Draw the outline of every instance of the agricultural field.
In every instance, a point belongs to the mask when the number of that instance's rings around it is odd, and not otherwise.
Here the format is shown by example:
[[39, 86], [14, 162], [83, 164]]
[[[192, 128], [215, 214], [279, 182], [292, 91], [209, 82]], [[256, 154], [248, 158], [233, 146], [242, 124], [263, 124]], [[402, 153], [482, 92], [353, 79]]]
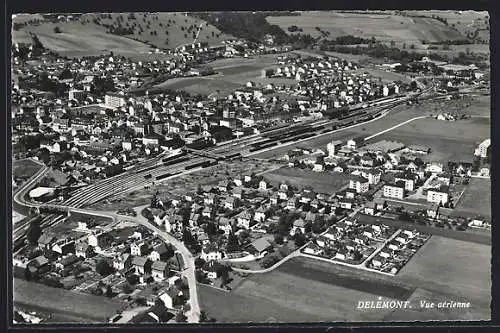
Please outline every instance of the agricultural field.
[[[134, 33], [126, 36], [128, 37], [139, 40], [159, 48], [170, 49], [186, 44], [190, 44], [194, 42], [206, 42], [210, 45], [215, 45], [233, 37], [229, 35], [221, 33], [218, 29], [204, 21], [187, 15], [183, 13], [135, 13], [133, 16], [128, 13], [115, 13], [109, 14], [112, 18], [101, 16], [98, 14], [87, 14], [82, 17], [91, 21], [97, 16], [102, 24], [117, 24], [120, 16], [121, 25], [131, 27], [135, 25]], [[143, 32], [139, 34], [139, 26], [142, 28]], [[197, 35], [197, 28], [201, 29]]]
[[[220, 322], [267, 322], [368, 321], [390, 320], [395, 321], [420, 320], [452, 320], [472, 318], [489, 319], [489, 276], [485, 269], [487, 261], [481, 261], [490, 247], [472, 244], [473, 249], [466, 256], [464, 252], [471, 247], [467, 243], [432, 237], [432, 243], [424, 246], [403, 270], [396, 277], [392, 277], [318, 261], [310, 258], [294, 258], [270, 273], [251, 275], [230, 293], [226, 293], [207, 287], [199, 286], [201, 306], [211, 309], [210, 314]], [[408, 300], [413, 308], [396, 310], [380, 309], [375, 310], [357, 309], [358, 301], [378, 300], [380, 296], [385, 300]], [[420, 309], [420, 300], [440, 302], [449, 300], [471, 302], [471, 308], [467, 309], [444, 310], [440, 309], [428, 310]], [[472, 281], [462, 277], [452, 278], [451, 287], [444, 286], [448, 277], [460, 275], [468, 277], [476, 270], [465, 270], [464, 265], [459, 264], [460, 253], [467, 258], [480, 261], [472, 267], [479, 270], [480, 274], [470, 291], [466, 284]], [[440, 265], [444, 258], [435, 253], [451, 256], [450, 273], [444, 277]], [[458, 246], [462, 246], [457, 254], [453, 253]], [[226, 306], [232, 303], [236, 306]]]
[[[222, 33], [214, 27], [201, 20], [178, 13], [167, 13], [149, 14], [145, 17], [141, 14], [135, 14], [134, 20], [127, 13], [121, 14], [112, 13], [110, 18], [96, 14], [83, 14], [78, 21], [50, 23], [52, 22], [44, 22], [36, 26], [29, 25], [13, 32], [13, 42], [30, 42], [29, 32], [35, 33], [45, 47], [64, 56], [73, 57], [92, 56], [106, 54], [112, 51], [116, 54], [127, 56], [133, 56], [144, 55], [138, 60], [149, 60], [152, 47], [163, 49], [171, 49], [186, 44], [190, 44], [194, 42], [208, 42], [211, 46], [232, 37]], [[135, 27], [133, 33], [121, 36], [109, 33], [104, 25], [116, 24], [121, 16], [120, 25], [125, 28]], [[35, 18], [31, 16], [18, 16], [12, 21], [21, 23]], [[193, 36], [194, 27], [201, 29], [197, 37]], [[55, 33], [54, 28], [59, 27], [62, 33]], [[186, 32], [191, 25], [193, 28], [191, 33]], [[99, 16], [99, 24], [93, 21]], [[139, 34], [139, 25], [144, 30]]]
[[[126, 37], [114, 35], [107, 33], [104, 27], [91, 23], [84, 25], [77, 22], [53, 23], [46, 22], [36, 26], [28, 26], [23, 28], [17, 32], [22, 38], [22, 32], [32, 32], [36, 34], [43, 45], [47, 48], [64, 56], [73, 57], [94, 56], [107, 54], [111, 51], [117, 54], [126, 56], [130, 54], [147, 53], [152, 49], [146, 44]], [[54, 33], [55, 26], [61, 28], [61, 33]], [[17, 42], [15, 33], [13, 36], [13, 42]]]
[[476, 119], [465, 120], [461, 120], [453, 122], [441, 121], [432, 118], [418, 119], [368, 141], [371, 142], [382, 140], [395, 140], [403, 143], [406, 145], [423, 145], [431, 148], [431, 154], [422, 157], [427, 161], [437, 161], [445, 163], [449, 161], [472, 161], [474, 150], [478, 143], [490, 136], [490, 126], [484, 124], [478, 123]]
[[376, 283], [358, 278], [352, 275], [334, 274], [322, 267], [315, 267], [315, 261], [306, 259], [297, 258], [291, 260], [272, 272], [264, 274], [258, 274], [250, 276], [229, 294], [202, 287], [199, 287], [201, 306], [211, 309], [210, 314], [220, 322], [267, 322], [271, 321], [282, 322], [354, 321], [375, 321], [388, 314], [391, 310], [373, 311], [355, 311], [358, 300], [375, 299], [382, 293], [387, 296], [407, 297], [412, 291], [396, 285], [383, 282]]
[[55, 288], [36, 283], [30, 282], [20, 279], [14, 279], [13, 288], [14, 286], [13, 296], [15, 304], [24, 305], [42, 308], [48, 311], [60, 314], [85, 318], [87, 322], [100, 322], [114, 315], [123, 303], [102, 297], [86, 294], [68, 291], [60, 288]]
[[408, 14], [413, 15], [424, 15], [430, 17], [433, 15], [446, 20], [449, 26], [465, 36], [473, 34], [478, 30], [478, 37], [481, 39], [489, 40], [489, 16], [487, 11], [447, 11], [433, 10], [431, 11], [409, 11]]
[[340, 190], [349, 184], [349, 180], [347, 176], [341, 173], [320, 173], [309, 170], [304, 170], [296, 168], [291, 168], [285, 167], [263, 174], [264, 178], [270, 181], [275, 186], [279, 186], [279, 184], [287, 182], [291, 185], [301, 188], [308, 186], [312, 187], [314, 191], [331, 194]]
[[190, 78], [178, 78], [170, 79], [162, 83], [155, 86], [155, 88], [178, 90], [182, 90], [192, 94], [196, 94], [209, 95], [214, 94], [229, 95], [233, 91], [241, 86], [241, 84], [232, 83], [223, 79], [218, 75], [213, 76]]
[[330, 32], [328, 38], [332, 39], [339, 36], [350, 35], [366, 38], [374, 37], [378, 40], [385, 42], [393, 41], [410, 44], [420, 45], [422, 40], [426, 40], [430, 42], [436, 42], [446, 40], [463, 39], [464, 37], [457, 31], [435, 19], [427, 18], [406, 17], [389, 12], [382, 14], [363, 14], [339, 12], [325, 12], [312, 11], [308, 12], [301, 12], [301, 16], [289, 16], [267, 17], [268, 22], [280, 26], [285, 32], [289, 33], [288, 28], [293, 25], [303, 29], [303, 34], [310, 34], [314, 37], [318, 37], [322, 35], [315, 27], [320, 27], [322, 31]]
[[12, 172], [14, 177], [18, 177], [20, 178], [27, 179], [31, 177], [43, 167], [39, 164], [29, 159], [25, 159], [23, 160], [14, 160], [12, 163]]
[[456, 205], [455, 210], [460, 211], [468, 212], [480, 215], [485, 216], [491, 217], [491, 179], [471, 178], [470, 182], [465, 191]]
[[480, 311], [483, 319], [489, 319], [491, 294], [491, 246], [468, 242], [437, 236], [433, 236], [415, 255], [405, 267], [398, 273], [398, 279], [407, 283], [415, 283], [424, 284], [426, 289], [448, 294], [447, 298], [442, 300], [451, 300], [450, 296], [465, 299], [471, 303], [473, 311]]

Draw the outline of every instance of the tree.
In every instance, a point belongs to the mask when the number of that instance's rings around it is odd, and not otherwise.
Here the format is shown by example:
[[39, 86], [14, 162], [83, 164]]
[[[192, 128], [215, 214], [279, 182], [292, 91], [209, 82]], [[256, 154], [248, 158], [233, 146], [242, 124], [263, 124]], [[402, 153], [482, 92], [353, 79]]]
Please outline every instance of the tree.
[[106, 289], [106, 297], [111, 298], [112, 298], [114, 294], [110, 285], [108, 285]]
[[199, 322], [206, 322], [210, 321], [207, 319], [209, 319], [208, 316], [205, 311], [201, 310], [203, 311], [200, 311], [200, 317]]
[[284, 243], [284, 239], [283, 235], [279, 234], [275, 234], [274, 237], [274, 239], [275, 243], [280, 245]]
[[96, 272], [100, 274], [102, 276], [106, 276], [112, 273], [113, 271], [113, 267], [111, 266], [110, 265], [107, 260], [103, 259], [101, 259], [96, 265]]
[[298, 247], [299, 247], [303, 246], [306, 242], [307, 240], [304, 234], [300, 233], [296, 233], [294, 236], [295, 245]]
[[280, 260], [279, 257], [273, 254], [266, 256], [262, 259], [261, 264], [262, 267], [265, 268], [269, 268]]
[[134, 288], [128, 283], [125, 283], [122, 288], [122, 289], [125, 294], [129, 294], [133, 292]]
[[176, 322], [178, 323], [182, 323], [187, 321], [187, 317], [182, 312], [178, 312], [176, 316], [175, 317]]
[[30, 281], [32, 278], [32, 274], [29, 267], [26, 267], [24, 270], [24, 278], [28, 281]]
[[205, 232], [210, 236], [216, 235], [217, 233], [218, 228], [216, 227], [215, 223], [211, 222], [208, 222], [205, 228]]
[[228, 243], [226, 248], [227, 252], [232, 253], [230, 252], [235, 252], [240, 250], [240, 247], [238, 239], [236, 235], [232, 232], [231, 232], [228, 237]]
[[26, 237], [30, 245], [35, 245], [38, 243], [38, 239], [40, 238], [42, 231], [40, 224], [39, 218], [38, 217], [36, 218], [30, 222], [30, 225], [27, 231]]
[[205, 265], [206, 261], [204, 259], [200, 258], [196, 258], [195, 261], [195, 266], [197, 269], [203, 267]]

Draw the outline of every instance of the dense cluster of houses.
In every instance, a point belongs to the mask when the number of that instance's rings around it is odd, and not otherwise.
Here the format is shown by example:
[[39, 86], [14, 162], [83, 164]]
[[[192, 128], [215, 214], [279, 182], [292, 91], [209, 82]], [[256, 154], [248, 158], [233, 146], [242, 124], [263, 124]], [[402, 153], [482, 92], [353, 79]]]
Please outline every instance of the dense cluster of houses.
[[[175, 282], [180, 279], [180, 273], [184, 268], [182, 257], [176, 252], [172, 246], [151, 233], [147, 229], [138, 227], [126, 227], [118, 229], [112, 229], [105, 223], [97, 223], [78, 219], [78, 221], [68, 221], [65, 231], [54, 228], [45, 229], [35, 245], [27, 252], [22, 251], [14, 255], [14, 269], [23, 271], [24, 277], [29, 275], [30, 279], [69, 289], [86, 290], [95, 294], [95, 289], [87, 287], [81, 287], [116, 275], [115, 282], [108, 285], [115, 294], [130, 293], [135, 288], [143, 289], [153, 282], [162, 288], [152, 295], [154, 302], [158, 297], [164, 302], [167, 308], [174, 309], [176, 305], [182, 305], [182, 298], [177, 297], [185, 291], [177, 290]], [[128, 281], [137, 281], [135, 287], [126, 292], [121, 290], [119, 285]]]
[[346, 191], [346, 196], [353, 198], [360, 194], [366, 197], [372, 197], [378, 189], [383, 197], [395, 200], [404, 200], [410, 195], [419, 197], [415, 199], [424, 199], [428, 202], [452, 207], [454, 199], [451, 188], [453, 176], [462, 177], [471, 177], [472, 163], [459, 163], [452, 169], [446, 168], [442, 163], [432, 162], [425, 162], [421, 159], [431, 152], [427, 147], [417, 145], [407, 146], [399, 142], [383, 140], [365, 145], [363, 138], [354, 138], [346, 141], [337, 140], [327, 143], [326, 150], [320, 149], [295, 148], [283, 156], [290, 167], [306, 168], [316, 172], [325, 172], [330, 173], [334, 176], [340, 174], [347, 175], [349, 179], [349, 185]]
[[267, 71], [267, 76], [271, 77], [295, 79], [297, 83], [293, 89], [290, 89], [292, 94], [301, 97], [309, 97], [311, 101], [318, 104], [320, 110], [324, 111], [328, 109], [337, 108], [347, 105], [362, 103], [372, 99], [378, 98], [400, 93], [400, 88], [404, 85], [401, 83], [383, 84], [380, 79], [374, 77], [367, 73], [359, 73], [357, 64], [341, 59], [330, 57], [326, 57], [323, 59], [314, 57], [302, 58], [299, 56], [291, 56], [287, 55], [278, 57], [278, 68]]
[[302, 251], [305, 253], [352, 264], [360, 264], [377, 249], [377, 245], [387, 240], [397, 229], [384, 225], [375, 224], [371, 225], [361, 224], [354, 219], [349, 218], [337, 223], [319, 236]]
[[413, 230], [408, 230], [404, 229], [399, 232], [391, 241], [384, 245], [380, 251], [371, 259], [365, 264], [369, 268], [374, 269], [385, 273], [389, 273], [393, 275], [397, 274], [401, 269], [411, 258], [425, 243], [430, 237], [430, 235]]

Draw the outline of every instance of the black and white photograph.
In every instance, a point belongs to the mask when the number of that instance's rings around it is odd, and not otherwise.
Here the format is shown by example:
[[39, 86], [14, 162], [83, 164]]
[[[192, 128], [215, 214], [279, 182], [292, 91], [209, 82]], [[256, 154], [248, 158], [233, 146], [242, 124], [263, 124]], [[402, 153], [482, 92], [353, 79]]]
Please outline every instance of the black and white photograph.
[[12, 15], [9, 77], [10, 128], [12, 223], [11, 230], [12, 324], [39, 327], [56, 324], [103, 324], [116, 326], [133, 324], [334, 323], [482, 321], [491, 320], [492, 256], [490, 42], [490, 14], [483, 10], [287, 10], [274, 11], [160, 11], [16, 13]]

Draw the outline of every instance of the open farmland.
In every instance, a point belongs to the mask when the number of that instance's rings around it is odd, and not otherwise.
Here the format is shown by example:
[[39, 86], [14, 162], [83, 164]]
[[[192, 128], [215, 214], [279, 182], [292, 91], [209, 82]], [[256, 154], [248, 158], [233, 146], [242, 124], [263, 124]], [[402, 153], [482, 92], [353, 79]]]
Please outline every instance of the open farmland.
[[86, 322], [100, 322], [114, 315], [123, 304], [120, 302], [105, 298], [88, 294], [79, 293], [57, 288], [49, 287], [42, 284], [34, 283], [19, 279], [14, 279], [14, 302], [15, 304], [39, 307], [51, 312], [59, 313], [86, 319]]
[[[64, 56], [73, 57], [93, 56], [107, 54], [111, 51], [117, 54], [125, 55], [150, 52], [150, 46], [138, 41], [133, 40], [126, 37], [114, 35], [107, 33], [105, 28], [91, 23], [84, 25], [77, 22], [53, 23], [46, 22], [36, 26], [29, 26], [22, 28], [21, 32], [26, 31], [32, 32], [36, 34], [43, 45], [45, 47]], [[61, 29], [62, 33], [55, 33], [53, 29], [57, 26]]]
[[458, 211], [463, 211], [477, 214], [485, 216], [491, 216], [491, 179], [471, 178], [470, 182], [465, 191], [458, 202], [455, 208]]
[[14, 177], [25, 178], [25, 179], [29, 178], [42, 168], [43, 167], [39, 164], [33, 161], [28, 159], [23, 159], [25, 160], [16, 160], [12, 162], [12, 169], [13, 175]]
[[[488, 118], [475, 118], [450, 122], [429, 118], [425, 119], [417, 119], [367, 141], [367, 144], [382, 140], [398, 141], [408, 145], [423, 145], [431, 148], [431, 154], [424, 156], [425, 160], [441, 161], [446, 162], [451, 160], [462, 161], [472, 161], [474, 149], [478, 143], [490, 136], [490, 123]], [[295, 145], [291, 145], [254, 155], [255, 157], [262, 158], [280, 157], [289, 150], [299, 146], [319, 148], [325, 150], [328, 142], [335, 140], [346, 140], [359, 136], [368, 137], [406, 121], [421, 116], [436, 114], [436, 110], [450, 111], [446, 106], [454, 101], [445, 101], [436, 108], [437, 102], [431, 102], [416, 106], [401, 105], [392, 110], [387, 116], [362, 124], [357, 125], [307, 140]], [[479, 97], [479, 105], [475, 105], [476, 99], [471, 102], [469, 107], [459, 109], [464, 113], [483, 115], [489, 114], [489, 102], [487, 98]]]
[[429, 17], [433, 15], [445, 20], [450, 27], [459, 31], [462, 35], [466, 36], [470, 34], [474, 35], [477, 31], [479, 39], [489, 41], [489, 16], [487, 11], [473, 11], [471, 10], [465, 11], [431, 10], [433, 11], [408, 11], [407, 14], [412, 15], [421, 15]]
[[[402, 276], [392, 277], [323, 262], [308, 258], [294, 258], [270, 273], [251, 275], [230, 293], [226, 293], [204, 286], [199, 287], [201, 304], [220, 322], [283, 322], [354, 321], [372, 321], [391, 320], [395, 321], [418, 320], [489, 319], [489, 282], [486, 275], [484, 261], [473, 266], [481, 272], [471, 291], [462, 283], [472, 281], [461, 278], [452, 279], [452, 287], [441, 287], [446, 283], [448, 274], [443, 278], [437, 262], [442, 262], [442, 257], [435, 254], [434, 250], [439, 250], [452, 258], [451, 274], [462, 274], [470, 278], [470, 273], [462, 272], [465, 268], [456, 261], [462, 251], [455, 255], [452, 253], [458, 245], [462, 245], [464, 250], [470, 247], [466, 244], [455, 244], [437, 238], [423, 255], [417, 254], [408, 265], [415, 261], [415, 265], [423, 264], [418, 260], [430, 259], [435, 264], [424, 262], [436, 268], [420, 267], [421, 271], [412, 274], [406, 273]], [[392, 310], [388, 309], [357, 309], [358, 301], [377, 301], [380, 297], [385, 300], [389, 299], [408, 300], [412, 308]], [[471, 302], [471, 309], [441, 309], [425, 310], [420, 308], [420, 300], [426, 300], [438, 302], [447, 301]], [[482, 249], [473, 249], [468, 258], [482, 258], [486, 252]], [[438, 245], [439, 249], [432, 247]]]
[[[201, 304], [211, 309], [210, 314], [220, 322], [267, 322], [271, 317], [278, 322], [308, 322], [331, 321], [375, 321], [390, 313], [390, 310], [372, 311], [356, 311], [357, 300], [377, 299], [377, 294], [371, 293], [367, 290], [380, 293], [380, 290], [387, 290], [392, 296], [398, 290], [390, 288], [395, 284], [383, 284], [386, 288], [377, 288], [383, 285], [376, 284], [371, 281], [364, 281], [352, 276], [333, 275], [315, 267], [303, 266], [302, 259], [293, 259], [272, 272], [254, 275], [248, 278], [229, 294], [205, 287], [199, 287]], [[309, 271], [308, 277], [299, 272], [305, 269]], [[403, 294], [412, 294], [409, 290], [403, 289]], [[344, 285], [353, 284], [356, 286], [351, 289]]]
[[[182, 13], [135, 13], [131, 15], [128, 13], [114, 13], [105, 15], [95, 14], [87, 14], [82, 17], [91, 21], [98, 16], [101, 24], [118, 24], [118, 20], [121, 20], [121, 26], [135, 26], [133, 34], [126, 36], [135, 39], [140, 40], [148, 44], [154, 45], [159, 48], [174, 48], [179, 46], [196, 42], [206, 42], [210, 45], [220, 44], [224, 40], [232, 38], [232, 36], [222, 33], [215, 27], [200, 19], [189, 16]], [[199, 35], [196, 31], [200, 28]]]
[[278, 186], [282, 183], [288, 183], [299, 188], [302, 188], [306, 186], [310, 186], [316, 191], [322, 193], [327, 193], [331, 194], [340, 190], [348, 185], [349, 181], [347, 175], [340, 173], [320, 173], [307, 170], [303, 170], [296, 168], [282, 168], [269, 172], [263, 174], [264, 178], [268, 179], [273, 185]]
[[391, 83], [395, 81], [400, 81], [406, 83], [411, 83], [411, 78], [403, 74], [398, 73], [389, 71], [382, 70], [378, 69], [368, 68], [364, 67], [366, 68], [361, 68], [356, 71], [356, 72], [361, 74], [366, 72], [376, 78], [381, 78], [383, 82]]
[[[78, 21], [66, 22], [43, 22], [38, 25], [28, 25], [13, 33], [13, 42], [30, 42], [29, 32], [35, 33], [45, 47], [62, 55], [72, 57], [92, 56], [106, 54], [112, 51], [116, 54], [127, 56], [133, 56], [144, 55], [145, 59], [149, 60], [149, 52], [152, 46], [163, 49], [172, 48], [195, 42], [206, 42], [213, 45], [231, 37], [222, 33], [214, 27], [201, 20], [175, 13], [139, 14], [134, 14], [134, 19], [126, 13], [120, 14], [116, 13], [103, 15], [90, 13], [81, 16]], [[121, 36], [108, 33], [105, 25], [113, 25], [118, 26], [118, 19], [122, 27], [134, 27], [133, 34], [128, 34]], [[27, 18], [20, 16], [15, 18], [13, 22], [23, 22], [37, 17]], [[54, 33], [54, 27], [59, 27], [62, 33]], [[199, 35], [195, 32], [199, 27], [201, 29]], [[192, 26], [191, 32], [187, 31]]]
[[395, 140], [403, 143], [406, 145], [423, 145], [431, 148], [431, 153], [423, 158], [424, 160], [445, 162], [450, 161], [472, 161], [474, 150], [477, 144], [490, 136], [490, 125], [478, 123], [475, 119], [455, 121], [456, 122], [441, 121], [431, 118], [425, 119], [419, 119], [369, 140], [369, 142], [373, 142], [381, 140]]
[[398, 278], [408, 283], [414, 283], [418, 281], [425, 284], [429, 290], [438, 290], [449, 295], [445, 300], [451, 300], [450, 295], [463, 298], [467, 299], [475, 310], [481, 310], [483, 314], [483, 319], [489, 318], [489, 309], [491, 297], [491, 273], [490, 269], [491, 259], [491, 246], [451, 239], [437, 236], [433, 236], [415, 255], [410, 261], [398, 274]]
[[463, 39], [464, 37], [458, 32], [447, 26], [443, 23], [435, 19], [429, 18], [406, 17], [389, 12], [381, 14], [370, 13], [364, 14], [337, 12], [325, 12], [312, 11], [308, 12], [301, 12], [301, 16], [287, 16], [267, 17], [268, 22], [280, 26], [285, 32], [289, 33], [287, 29], [293, 25], [303, 29], [303, 34], [310, 34], [314, 37], [318, 37], [322, 35], [315, 27], [320, 27], [322, 31], [330, 32], [329, 39], [334, 38], [339, 36], [350, 35], [366, 38], [374, 37], [378, 40], [385, 42], [391, 41], [420, 44], [422, 40], [426, 40], [430, 42], [437, 42], [445, 40]]

